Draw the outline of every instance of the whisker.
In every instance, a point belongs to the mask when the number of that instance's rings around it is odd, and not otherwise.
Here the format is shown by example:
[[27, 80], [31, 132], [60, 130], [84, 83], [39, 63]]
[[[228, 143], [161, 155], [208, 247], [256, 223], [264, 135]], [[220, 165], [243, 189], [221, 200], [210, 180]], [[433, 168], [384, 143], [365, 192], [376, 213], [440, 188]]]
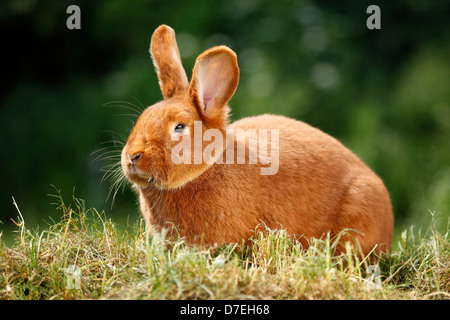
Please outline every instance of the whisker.
[[108, 193], [106, 201], [108, 201], [112, 195], [111, 205], [111, 209], [113, 206], [118, 192], [122, 187], [122, 194], [124, 190], [126, 182], [127, 182], [126, 178], [121, 168], [122, 167], [116, 166], [116, 168], [111, 170], [108, 176], [108, 179], [110, 179], [114, 181], [110, 187], [109, 193]]
[[122, 194], [125, 188], [125, 182], [127, 182], [123, 179], [121, 179], [119, 183], [115, 186], [115, 190], [113, 194], [111, 204], [111, 208], [112, 208], [115, 202], [116, 196], [119, 190], [122, 188]]
[[105, 130], [102, 132], [106, 133], [111, 134], [112, 138], [111, 140], [108, 140], [101, 143], [103, 145], [111, 144], [112, 146], [117, 147], [118, 145], [122, 147], [126, 144], [127, 138], [124, 134], [110, 130]]
[[104, 173], [101, 179], [100, 183], [105, 183], [106, 181], [110, 181], [109, 190], [105, 202], [111, 201], [111, 209], [113, 208], [117, 194], [122, 187], [124, 191], [125, 186], [128, 181], [122, 169], [121, 162], [121, 155], [123, 146], [125, 145], [126, 137], [118, 132], [106, 131], [112, 134], [111, 139], [101, 143], [102, 147], [90, 154], [94, 157], [93, 161], [102, 161], [107, 163], [99, 170]]
[[145, 108], [137, 99], [133, 97], [134, 99], [138, 101], [141, 106], [141, 107], [138, 106], [130, 102], [126, 101], [113, 101], [106, 103], [103, 104], [103, 106], [112, 107], [122, 108], [127, 109], [133, 111], [134, 114], [132, 115], [140, 115], [145, 109]]
[[141, 101], [134, 96], [130, 94], [128, 95], [133, 98], [138, 104], [139, 102], [139, 106], [140, 105], [142, 109], [141, 108], [141, 112], [145, 110], [146, 108], [141, 102]]
[[[100, 148], [91, 153], [94, 162], [101, 161], [105, 163], [100, 170], [103, 174], [100, 183], [109, 182], [108, 191], [105, 202], [111, 201], [111, 208], [114, 206], [115, 200], [120, 190], [124, 191], [126, 186], [129, 182], [122, 169], [121, 162], [121, 156], [124, 145], [125, 147], [129, 135], [109, 130], [104, 130], [103, 133], [108, 133], [110, 136], [109, 140], [100, 143]], [[146, 108], [139, 99], [131, 95], [130, 94], [131, 101], [117, 100], [112, 101], [102, 104], [102, 107], [121, 109], [129, 112], [119, 112], [118, 116], [129, 116], [137, 119]], [[132, 123], [134, 127], [135, 119], [132, 119]], [[113, 115], [117, 115], [117, 112], [113, 112]]]
[[101, 178], [101, 182], [103, 182], [107, 180], [112, 180], [114, 186], [114, 184], [120, 177], [121, 179], [123, 174], [121, 166], [115, 165], [114, 165], [106, 171], [102, 179]]
[[133, 103], [128, 101], [122, 100], [112, 100], [114, 101], [107, 102], [102, 105], [105, 106], [122, 106], [122, 104], [128, 105], [128, 106], [136, 108], [138, 108], [134, 110], [140, 110], [138, 106], [137, 106]]
[[127, 114], [123, 113], [121, 114], [114, 114], [113, 116], [128, 117], [136, 117], [140, 115], [132, 114]]
[[98, 155], [98, 156], [93, 159], [93, 161], [103, 160], [107, 160], [112, 158], [116, 158], [120, 159], [121, 155], [121, 154], [118, 153], [117, 150], [110, 150]]
[[121, 159], [121, 155], [115, 154], [107, 156], [106, 155], [106, 154], [102, 156], [105, 156], [101, 159], [105, 160], [109, 160], [114, 159], [119, 160]]

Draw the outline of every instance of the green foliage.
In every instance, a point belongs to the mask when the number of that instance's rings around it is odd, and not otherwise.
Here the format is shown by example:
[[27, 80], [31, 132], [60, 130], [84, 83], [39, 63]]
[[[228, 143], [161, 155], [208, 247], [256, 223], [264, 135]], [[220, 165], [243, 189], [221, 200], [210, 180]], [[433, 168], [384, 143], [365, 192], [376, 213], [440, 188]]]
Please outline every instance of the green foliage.
[[[189, 76], [196, 56], [208, 47], [219, 44], [229, 45], [237, 52], [241, 71], [240, 85], [231, 103], [234, 119], [267, 112], [287, 115], [307, 122], [337, 137], [353, 150], [383, 178], [392, 197], [397, 225], [427, 225], [430, 220], [429, 210], [448, 218], [450, 211], [450, 91], [449, 2], [409, 0], [379, 3], [381, 10], [381, 30], [367, 30], [366, 25], [368, 1], [256, 0], [202, 1], [125, 1], [111, 0], [85, 1], [8, 0], [0, 3], [0, 31], [4, 48], [3, 85], [0, 91], [0, 164], [3, 182], [0, 187], [0, 227], [5, 237], [14, 226], [10, 219], [16, 216], [11, 196], [19, 201], [28, 224], [34, 225], [50, 218], [42, 214], [49, 212], [47, 194], [53, 184], [70, 193], [74, 186], [82, 197], [122, 225], [129, 216], [133, 221], [138, 218], [134, 197], [128, 189], [117, 195], [114, 207], [105, 202], [109, 189], [108, 183], [101, 184], [102, 169], [113, 160], [94, 161], [98, 154], [91, 155], [113, 139], [108, 155], [118, 154], [120, 147], [114, 140], [124, 141], [137, 115], [129, 116], [129, 107], [140, 109], [162, 99], [148, 51], [149, 41], [154, 28], [163, 23], [170, 25], [176, 30], [184, 65]], [[68, 30], [66, 8], [73, 3], [81, 7], [81, 30]], [[49, 219], [59, 219], [57, 212]]]

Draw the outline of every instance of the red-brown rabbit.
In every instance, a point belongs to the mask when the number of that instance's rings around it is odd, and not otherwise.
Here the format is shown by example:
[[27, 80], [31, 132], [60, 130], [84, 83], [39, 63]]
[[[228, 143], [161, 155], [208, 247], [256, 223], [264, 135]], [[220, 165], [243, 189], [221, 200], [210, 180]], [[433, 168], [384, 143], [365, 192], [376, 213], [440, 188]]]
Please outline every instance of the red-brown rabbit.
[[[308, 239], [321, 237], [328, 232], [335, 236], [347, 228], [352, 230], [341, 239], [352, 241], [365, 256], [374, 248], [377, 253], [390, 250], [393, 227], [393, 216], [389, 194], [380, 178], [355, 155], [334, 138], [300, 121], [276, 115], [265, 115], [245, 118], [228, 125], [228, 103], [235, 91], [240, 77], [236, 54], [226, 46], [217, 46], [205, 51], [196, 59], [190, 84], [183, 68], [173, 29], [162, 24], [153, 34], [150, 49], [164, 99], [144, 111], [137, 121], [122, 151], [121, 162], [125, 175], [134, 185], [139, 195], [140, 209], [151, 232], [159, 232], [167, 227], [169, 234], [183, 236], [188, 244], [210, 244], [241, 243], [251, 237], [256, 227], [263, 224], [272, 229], [285, 228], [290, 235], [297, 235], [304, 246], [308, 246]], [[179, 150], [181, 142], [192, 150]], [[251, 156], [258, 152], [258, 161], [251, 161]], [[213, 153], [209, 152], [213, 142], [217, 143]], [[258, 134], [255, 138], [249, 132]], [[204, 154], [211, 154], [208, 160]]]

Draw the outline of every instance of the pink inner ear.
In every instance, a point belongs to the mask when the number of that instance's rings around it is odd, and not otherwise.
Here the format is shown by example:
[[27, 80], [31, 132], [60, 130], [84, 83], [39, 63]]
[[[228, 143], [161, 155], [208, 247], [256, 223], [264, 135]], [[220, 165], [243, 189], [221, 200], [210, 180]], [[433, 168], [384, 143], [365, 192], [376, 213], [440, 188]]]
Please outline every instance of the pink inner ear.
[[209, 101], [210, 102], [213, 97], [205, 94], [204, 92], [203, 96], [203, 100], [204, 110], [205, 112], [208, 106]]
[[223, 67], [224, 63], [219, 60], [212, 60], [206, 61], [200, 66], [198, 74], [199, 84], [200, 97], [202, 101], [204, 108], [204, 112], [206, 111], [210, 102], [216, 97], [221, 94], [223, 87], [226, 83], [226, 76], [222, 72]]

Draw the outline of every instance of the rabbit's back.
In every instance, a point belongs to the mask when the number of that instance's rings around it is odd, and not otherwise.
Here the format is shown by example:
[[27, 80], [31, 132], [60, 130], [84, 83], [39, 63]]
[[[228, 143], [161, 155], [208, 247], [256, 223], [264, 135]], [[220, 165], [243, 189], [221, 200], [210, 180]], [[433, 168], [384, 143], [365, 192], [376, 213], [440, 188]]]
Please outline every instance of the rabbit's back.
[[260, 175], [258, 179], [259, 183], [252, 191], [256, 200], [261, 220], [272, 228], [281, 225], [290, 233], [312, 237], [320, 237], [327, 231], [336, 235], [344, 229], [354, 229], [364, 252], [370, 251], [377, 242], [383, 250], [390, 246], [393, 223], [392, 210], [389, 195], [381, 179], [352, 152], [333, 137], [303, 122], [281, 116], [267, 115], [241, 119], [231, 124], [229, 128], [254, 129], [279, 129], [279, 169], [275, 175]]

